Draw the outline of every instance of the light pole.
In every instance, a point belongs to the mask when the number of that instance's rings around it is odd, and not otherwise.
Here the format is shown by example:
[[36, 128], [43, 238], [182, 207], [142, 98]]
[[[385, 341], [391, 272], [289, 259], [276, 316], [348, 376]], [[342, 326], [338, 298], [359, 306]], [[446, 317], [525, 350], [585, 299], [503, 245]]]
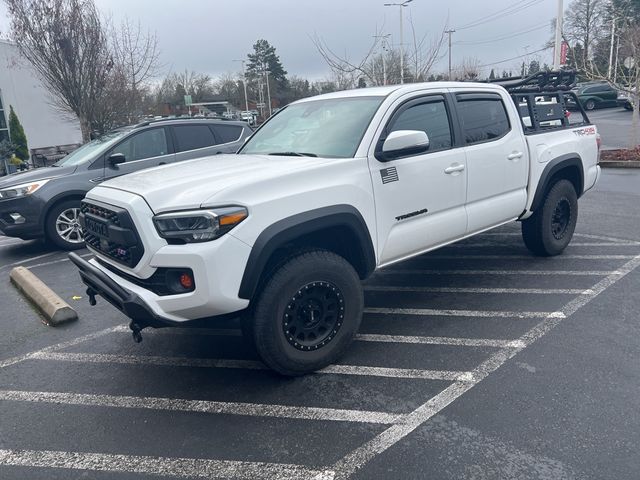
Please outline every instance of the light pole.
[[398, 6], [400, 15], [400, 83], [403, 84], [404, 82], [404, 60], [403, 27], [403, 8], [408, 6], [413, 0], [406, 0], [400, 3], [385, 3], [384, 6]]
[[232, 60], [235, 62], [241, 62], [243, 74], [243, 85], [244, 89], [245, 105], [245, 111], [249, 112], [248, 106], [247, 85], [246, 79], [245, 60]]

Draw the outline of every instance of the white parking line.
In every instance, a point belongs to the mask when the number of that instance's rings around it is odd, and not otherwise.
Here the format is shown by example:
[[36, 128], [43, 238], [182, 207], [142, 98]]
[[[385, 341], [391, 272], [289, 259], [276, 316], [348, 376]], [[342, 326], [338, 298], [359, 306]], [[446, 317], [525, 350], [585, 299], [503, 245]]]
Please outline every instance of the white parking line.
[[529, 275], [552, 276], [556, 275], [575, 276], [605, 276], [617, 273], [617, 270], [611, 271], [604, 270], [597, 271], [563, 270], [455, 270], [433, 269], [396, 269], [386, 268], [375, 272], [375, 274], [390, 275], [405, 274], [428, 275], [503, 275], [507, 276], [520, 275]]
[[370, 334], [358, 334], [355, 340], [370, 342], [395, 343], [420, 344], [433, 345], [444, 345], [470, 347], [516, 348], [520, 347], [523, 343], [519, 340], [489, 339], [459, 338], [455, 337], [408, 336], [396, 335]]
[[392, 424], [402, 420], [403, 415], [372, 411], [339, 409], [280, 405], [181, 399], [153, 397], [117, 396], [116, 395], [26, 391], [0, 390], [0, 400], [40, 403], [48, 403], [70, 405], [174, 411], [237, 415], [242, 416], [266, 417], [311, 420], [385, 424]]
[[[574, 237], [581, 237], [585, 238], [611, 242], [640, 245], [640, 242], [635, 241], [631, 240], [613, 237], [581, 233], [574, 233]], [[521, 232], [484, 232], [480, 234], [479, 233], [478, 237], [485, 236], [516, 236], [521, 237]], [[575, 245], [574, 243], [570, 243], [569, 246]]]
[[541, 294], [545, 295], [560, 294], [569, 294], [573, 295], [580, 294], [587, 294], [591, 290], [579, 289], [547, 289], [525, 288], [476, 288], [454, 287], [425, 287], [403, 286], [365, 286], [364, 291], [393, 292], [409, 292], [432, 293], [457, 293], [484, 294]]
[[57, 468], [75, 470], [100, 471], [156, 475], [186, 478], [272, 479], [283, 480], [333, 480], [333, 472], [316, 470], [296, 465], [273, 463], [232, 461], [189, 458], [176, 458], [76, 452], [56, 451], [14, 450], [0, 450], [0, 465], [42, 468]]
[[[51, 265], [70, 261], [68, 257], [66, 257], [61, 259], [55, 260], [48, 262], [41, 263], [33, 265], [27, 265], [26, 268], [30, 269], [42, 267]], [[93, 256], [93, 254], [88, 253], [90, 254], [85, 254], [79, 255], [79, 256], [84, 258]]]
[[544, 318], [549, 316], [553, 316], [559, 318], [564, 318], [563, 312], [530, 312], [508, 311], [486, 311], [464, 310], [443, 310], [429, 309], [407, 308], [364, 308], [364, 313], [377, 314], [399, 314], [425, 316], [463, 316], [468, 317], [491, 318], [495, 317], [504, 318]]
[[[633, 243], [624, 241], [626, 242], [573, 242], [569, 244], [569, 248], [574, 247], [607, 247], [611, 246], [622, 247], [630, 247], [639, 246], [640, 243]], [[450, 244], [442, 248], [448, 248], [452, 247], [457, 248], [503, 248], [507, 245], [496, 243], [482, 243], [478, 242], [474, 243], [467, 243], [461, 242]]]
[[66, 348], [115, 332], [125, 330], [124, 326], [119, 325], [95, 332], [53, 345], [46, 347], [42, 349], [25, 354], [9, 358], [4, 360], [0, 360], [0, 368], [7, 367], [29, 359], [36, 355], [54, 351]]
[[520, 339], [522, 343], [521, 347], [501, 350], [472, 371], [472, 380], [465, 382], [455, 382], [412, 412], [404, 417], [403, 421], [390, 427], [365, 444], [355, 449], [334, 464], [333, 468], [336, 472], [336, 479], [346, 479], [372, 459], [394, 445], [412, 432], [421, 425], [476, 385], [508, 360], [540, 338], [565, 318], [572, 315], [618, 281], [640, 266], [640, 254], [624, 265], [617, 271], [601, 280], [593, 287], [591, 295], [582, 295], [567, 304], [562, 310], [562, 317], [550, 315], [526, 333]]
[[[260, 362], [248, 360], [196, 358], [135, 355], [103, 354], [56, 352], [39, 352], [31, 355], [28, 359], [89, 363], [103, 363], [137, 365], [146, 365], [180, 367], [219, 368], [236, 369], [267, 370], [266, 366]], [[314, 373], [318, 374], [327, 374], [361, 376], [372, 376], [394, 378], [406, 378], [430, 380], [440, 380], [453, 381], [468, 378], [468, 372], [460, 371], [443, 371], [419, 369], [392, 368], [351, 365], [332, 365]]]

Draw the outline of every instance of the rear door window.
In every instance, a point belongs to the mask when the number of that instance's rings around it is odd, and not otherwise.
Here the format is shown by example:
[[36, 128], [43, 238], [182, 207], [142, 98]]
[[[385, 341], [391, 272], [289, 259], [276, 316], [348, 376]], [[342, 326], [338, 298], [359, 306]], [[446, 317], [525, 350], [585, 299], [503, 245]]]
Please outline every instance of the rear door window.
[[176, 151], [180, 152], [213, 146], [217, 143], [213, 133], [207, 125], [177, 125], [172, 127], [174, 131], [176, 139]]
[[240, 137], [242, 133], [243, 128], [241, 126], [233, 125], [213, 125], [212, 127], [220, 143], [229, 143], [237, 141]]
[[511, 130], [510, 124], [504, 103], [499, 95], [487, 94], [459, 94], [457, 97], [457, 109], [463, 131], [463, 135], [466, 145], [471, 145], [499, 139]]

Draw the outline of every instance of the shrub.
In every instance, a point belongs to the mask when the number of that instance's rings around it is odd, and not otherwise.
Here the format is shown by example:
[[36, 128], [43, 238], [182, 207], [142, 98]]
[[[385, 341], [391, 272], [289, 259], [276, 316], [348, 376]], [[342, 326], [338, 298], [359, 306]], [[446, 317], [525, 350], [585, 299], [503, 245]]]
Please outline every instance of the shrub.
[[15, 154], [21, 159], [29, 159], [29, 153], [26, 136], [23, 128], [12, 106], [10, 106], [9, 123], [10, 139], [15, 147]]

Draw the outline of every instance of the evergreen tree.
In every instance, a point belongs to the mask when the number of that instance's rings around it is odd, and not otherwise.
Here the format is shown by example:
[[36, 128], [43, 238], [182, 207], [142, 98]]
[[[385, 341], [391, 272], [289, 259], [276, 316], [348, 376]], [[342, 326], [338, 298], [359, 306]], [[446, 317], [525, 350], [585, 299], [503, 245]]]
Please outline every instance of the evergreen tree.
[[494, 70], [495, 69], [491, 69], [490, 75], [489, 76], [489, 80], [494, 80], [496, 77]]
[[29, 151], [27, 143], [27, 139], [23, 128], [12, 106], [10, 106], [9, 122], [10, 140], [15, 146], [15, 153], [17, 157], [23, 160], [27, 160], [29, 157]]
[[539, 72], [540, 70], [540, 63], [536, 60], [532, 60], [529, 64], [528, 71], [528, 75], [531, 75]]
[[264, 69], [269, 71], [269, 78], [275, 81], [279, 91], [286, 91], [287, 83], [286, 72], [281, 63], [279, 57], [276, 53], [276, 49], [267, 41], [263, 39], [259, 39], [253, 46], [253, 53], [248, 53], [247, 75], [251, 78], [255, 78], [264, 75]]

